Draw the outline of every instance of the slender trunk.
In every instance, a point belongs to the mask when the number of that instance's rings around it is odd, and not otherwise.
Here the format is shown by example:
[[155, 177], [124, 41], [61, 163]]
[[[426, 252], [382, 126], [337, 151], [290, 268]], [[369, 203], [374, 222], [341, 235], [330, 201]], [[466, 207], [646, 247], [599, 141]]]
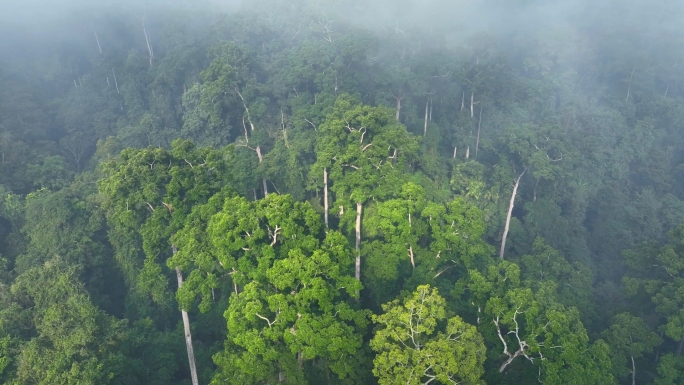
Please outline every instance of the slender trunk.
[[328, 177], [327, 170], [328, 169], [324, 168], [324, 217], [326, 228], [330, 227], [329, 226], [329, 222], [328, 213], [329, 209], [328, 204]]
[[286, 148], [290, 149], [289, 148], [289, 145], [287, 135], [287, 131], [285, 125], [284, 118], [284, 114], [281, 108], [281, 124], [283, 132], [283, 137]]
[[476, 140], [475, 155], [475, 159], [477, 159], [479, 146], [480, 134], [481, 125], [482, 109], [482, 104], [481, 106], [479, 116], [478, 127]]
[[[192, 384], [197, 385], [199, 384], [198, 379], [195, 359], [191, 333], [190, 327], [190, 323], [188, 314], [185, 310], [181, 310], [182, 316], [187, 352], [191, 374]], [[176, 271], [179, 290], [183, 284], [183, 278], [182, 273], [179, 267], [176, 267]], [[172, 247], [172, 251], [174, 255], [177, 253], [177, 249], [174, 244]]]
[[362, 202], [357, 202], [356, 230], [356, 250], [357, 254], [355, 266], [355, 278], [360, 281], [361, 267], [360, 243], [361, 241], [361, 224], [362, 206]]
[[114, 71], [114, 69], [112, 66], [112, 71], [114, 79], [117, 92], [117, 94], [121, 93], [119, 91], [117, 79]]
[[677, 354], [678, 356], [682, 354], [683, 346], [684, 348], [684, 336], [681, 337], [677, 350]]
[[413, 250], [411, 245], [409, 245], [409, 251], [410, 261], [412, 265], [412, 268], [415, 269], [415, 263]]
[[397, 101], [396, 106], [396, 119], [398, 123], [400, 120], [400, 119], [401, 103], [402, 98], [396, 98]]
[[537, 197], [536, 193], [538, 185], [540, 181], [540, 177], [538, 177], [536, 182], [535, 185], [533, 192], [533, 202], [536, 202]]
[[[260, 164], [262, 163], [263, 159], [262, 153], [261, 152], [260, 145], [257, 145], [255, 149], [255, 153], [256, 152], [258, 156], [258, 160]], [[268, 193], [267, 182], [265, 178], [262, 178], [262, 181], [264, 193], [264, 197], [268, 197]]]
[[632, 367], [632, 385], [635, 385], [635, 375], [636, 371], [635, 368], [635, 364], [634, 357], [633, 356], [629, 356], [631, 357]]
[[243, 126], [243, 130], [245, 139], [245, 143], [249, 144], [249, 139], [244, 116], [243, 117], [242, 122]]
[[99, 39], [99, 38], [96, 32], [92, 23], [91, 24], [91, 28], [95, 36], [99, 51], [99, 52], [101, 55], [103, 54]]
[[471, 92], [470, 110], [471, 114], [471, 118], [475, 117], [474, 116], [474, 89], [472, 93]]
[[151, 67], [153, 64], [154, 55], [149, 36], [146, 30], [145, 21], [145, 17], [143, 16], [141, 20], [145, 37], [149, 55], [149, 63]]
[[424, 132], [423, 136], [425, 136], [427, 131], [428, 120], [429, 104], [429, 98], [426, 102], [425, 112], [424, 121]]
[[455, 146], [454, 145], [453, 158], [456, 158], [457, 152], [457, 147]]
[[469, 159], [470, 153], [470, 147], [468, 144], [465, 157], [467, 159]]
[[631, 87], [633, 78], [634, 68], [633, 68], [631, 73], [630, 76], [630, 83], [628, 89], [626, 100], [626, 104], [628, 102], [630, 95]]
[[465, 91], [463, 91], [462, 96], [462, 100], [460, 112], [461, 111], [464, 109], [465, 105], [464, 102], [465, 104]]
[[430, 99], [430, 106], [429, 117], [429, 121], [432, 121], [432, 116], [433, 102], [431, 97]]
[[521, 179], [527, 170], [526, 167], [516, 180], [512, 194], [507, 214], [504, 231], [502, 237], [501, 246], [499, 254], [500, 259], [504, 259], [505, 248], [508, 231], [509, 231], [510, 221], [514, 205], [515, 199], [519, 185]]
[[669, 85], [668, 85], [664, 94], [664, 97], [666, 97], [668, 93], [669, 89]]

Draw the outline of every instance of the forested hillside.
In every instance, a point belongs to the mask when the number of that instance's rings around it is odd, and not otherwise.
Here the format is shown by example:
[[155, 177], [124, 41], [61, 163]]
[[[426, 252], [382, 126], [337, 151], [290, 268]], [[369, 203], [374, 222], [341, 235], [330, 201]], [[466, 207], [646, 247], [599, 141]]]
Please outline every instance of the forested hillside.
[[684, 384], [684, 3], [677, 1], [464, 1], [256, 0], [235, 4], [181, 0], [157, 4], [31, 2], [0, 7], [0, 104], [0, 383], [11, 385], [350, 384]]

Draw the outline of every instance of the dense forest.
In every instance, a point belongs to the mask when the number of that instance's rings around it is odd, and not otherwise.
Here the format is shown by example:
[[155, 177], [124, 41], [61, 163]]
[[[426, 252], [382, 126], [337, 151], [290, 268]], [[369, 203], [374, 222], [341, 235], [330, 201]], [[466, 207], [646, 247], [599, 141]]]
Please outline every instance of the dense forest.
[[488, 0], [470, 1], [253, 0], [230, 4], [184, 0], [143, 4], [31, 1], [0, 5], [0, 277], [0, 382], [8, 385], [353, 384], [684, 384], [684, 3], [678, 1], [603, 0], [599, 1]]

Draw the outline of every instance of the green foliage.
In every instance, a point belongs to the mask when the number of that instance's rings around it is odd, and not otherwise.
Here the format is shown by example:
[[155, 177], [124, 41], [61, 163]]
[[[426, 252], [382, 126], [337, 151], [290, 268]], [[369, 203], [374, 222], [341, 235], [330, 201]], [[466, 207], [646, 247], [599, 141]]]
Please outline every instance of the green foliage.
[[378, 378], [381, 385], [400, 383], [405, 384], [424, 384], [434, 380], [442, 384], [462, 383], [467, 384], [483, 384], [480, 378], [484, 372], [485, 348], [484, 341], [475, 327], [466, 323], [458, 316], [446, 320], [445, 301], [433, 287], [431, 291], [429, 285], [418, 286], [412, 296], [402, 301], [396, 300], [383, 305], [384, 314], [372, 317], [374, 322], [382, 325], [382, 329], [376, 331], [370, 345], [378, 353], [374, 361], [373, 374]]
[[[609, 371], [611, 363], [606, 344], [601, 340], [591, 343], [576, 308], [563, 306], [557, 299], [556, 286], [553, 282], [542, 281], [532, 288], [521, 278], [520, 267], [504, 260], [481, 272], [472, 269], [466, 285], [478, 310], [477, 317], [483, 322], [481, 330], [487, 342], [503, 353], [490, 355], [489, 359], [501, 373], [508, 372], [507, 381], [522, 381], [526, 372], [522, 361], [535, 368], [539, 377], [544, 383], [563, 384], [598, 384], [615, 383]], [[492, 375], [491, 381], [505, 381], [504, 377]]]
[[660, 358], [657, 369], [658, 375], [654, 382], [655, 385], [671, 385], [680, 384], [684, 378], [684, 358], [678, 355], [671, 354], [667, 354]]
[[[346, 238], [336, 231], [330, 231], [324, 235], [320, 216], [307, 204], [295, 202], [291, 197], [272, 194], [265, 199], [251, 204], [243, 198], [227, 198], [221, 211], [211, 217], [207, 231], [212, 246], [205, 258], [207, 262], [217, 264], [233, 279], [235, 292], [225, 313], [228, 324], [228, 339], [225, 350], [214, 357], [220, 371], [214, 379], [214, 383], [276, 382], [281, 375], [290, 383], [303, 383], [302, 365], [306, 361], [323, 358], [329, 370], [341, 378], [356, 376], [355, 356], [362, 343], [360, 334], [366, 326], [366, 312], [357, 310], [352, 299], [360, 289], [360, 283], [349, 274], [353, 260]], [[208, 276], [209, 286], [217, 285], [220, 278]]]
[[423, 188], [413, 183], [404, 184], [398, 198], [385, 200], [368, 209], [363, 225], [367, 237], [362, 246], [362, 254], [366, 257], [364, 279], [379, 303], [390, 295], [396, 295], [396, 291], [389, 291], [394, 286], [402, 286], [400, 281], [407, 281], [409, 285], [431, 282], [440, 277], [444, 279], [455, 274], [452, 269], [461, 270], [474, 267], [484, 258], [492, 254], [492, 249], [482, 239], [485, 229], [481, 211], [460, 197], [446, 204], [431, 202], [426, 200]]
[[[682, 383], [684, 226], [684, 153], [681, 48], [684, 34], [674, 32], [683, 7], [676, 2], [615, 4], [607, 2], [546, 18], [539, 1], [485, 2], [526, 26], [497, 25], [470, 36], [467, 16], [483, 4], [392, 4], [390, 14], [373, 2], [253, 0], [228, 13], [215, 12], [203, 2], [160, 7], [148, 4], [132, 11], [91, 8], [83, 31], [83, 12], [59, 13], [60, 23], [34, 22], [30, 37], [12, 25], [16, 12], [2, 24], [0, 80], [0, 384], [185, 384], [190, 382], [178, 308], [189, 312], [201, 383], [258, 383], [373, 384], [373, 363], [380, 382], [521, 384], [610, 384], [636, 371], [635, 382]], [[489, 258], [500, 241], [513, 183], [521, 176], [512, 214], [506, 263]], [[416, 340], [408, 343], [406, 322], [424, 313]], [[324, 169], [328, 174], [329, 223], [322, 223]], [[359, 254], [349, 244], [357, 229], [355, 204], [362, 208]], [[381, 310], [374, 335], [368, 330], [367, 315]], [[356, 255], [362, 263], [361, 283], [351, 277]], [[425, 285], [439, 288], [446, 301]], [[638, 17], [658, 23], [634, 23]]]
[[[17, 383], [57, 384], [80, 383], [88, 384], [115, 383], [114, 379], [125, 371], [125, 358], [118, 349], [127, 336], [124, 322], [107, 315], [91, 303], [82, 285], [78, 280], [77, 271], [59, 258], [53, 258], [43, 266], [32, 269], [19, 276], [11, 291], [18, 302], [23, 304], [31, 315], [37, 336], [23, 346], [17, 360], [16, 379]], [[39, 281], [42, 285], [33, 285]]]
[[[329, 178], [332, 183], [331, 189], [336, 195], [334, 207], [342, 206], [351, 207], [352, 203], [364, 202], [370, 199], [385, 199], [392, 196], [393, 192], [399, 189], [402, 183], [402, 175], [410, 165], [411, 157], [416, 154], [418, 147], [418, 139], [409, 134], [403, 126], [397, 123], [388, 108], [364, 106], [350, 96], [344, 95], [338, 98], [332, 112], [318, 129], [317, 159], [311, 169], [312, 183], [319, 184], [316, 180], [323, 174], [323, 168], [329, 168]], [[348, 215], [342, 218], [345, 223], [349, 221]], [[347, 214], [354, 211], [347, 209]]]
[[649, 330], [648, 326], [641, 318], [635, 317], [628, 313], [620, 313], [613, 318], [613, 323], [609, 329], [603, 332], [603, 336], [611, 348], [611, 358], [615, 375], [619, 378], [623, 377], [636, 371], [634, 360], [642, 357], [643, 355], [648, 354], [657, 346], [662, 343], [662, 339], [655, 333]]
[[631, 270], [631, 274], [623, 279], [628, 295], [638, 296], [641, 292], [649, 299], [655, 307], [655, 311], [666, 318], [666, 322], [662, 327], [662, 331], [676, 342], [684, 338], [684, 314], [682, 310], [684, 303], [684, 299], [682, 295], [684, 266], [684, 225], [670, 231], [670, 242], [666, 245], [661, 247], [653, 243], [642, 244], [636, 249], [623, 252], [625, 263]]

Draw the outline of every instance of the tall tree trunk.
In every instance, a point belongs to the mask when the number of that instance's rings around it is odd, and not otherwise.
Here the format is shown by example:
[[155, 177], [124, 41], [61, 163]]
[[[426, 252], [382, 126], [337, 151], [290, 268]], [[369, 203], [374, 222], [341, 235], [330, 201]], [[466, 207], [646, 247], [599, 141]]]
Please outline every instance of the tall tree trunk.
[[470, 108], [471, 118], [475, 117], [474, 116], [474, 89], [473, 92], [471, 94]]
[[470, 147], [468, 144], [466, 151], [466, 153], [465, 158], [468, 159], [469, 159], [470, 153]]
[[[260, 145], [257, 145], [255, 149], [256, 152], [258, 156], [259, 165], [260, 164], [263, 162], [263, 157], [261, 152]], [[263, 187], [264, 193], [264, 197], [268, 197], [268, 193], [267, 182], [265, 178], [262, 178]]]
[[357, 202], [356, 230], [356, 250], [357, 254], [355, 266], [355, 278], [360, 281], [361, 267], [360, 243], [361, 241], [361, 224], [362, 206], [362, 202]]
[[456, 158], [457, 154], [457, 147], [455, 146], [454, 145], [453, 158]]
[[92, 23], [91, 21], [90, 26], [91, 24], [91, 28], [95, 36], [99, 52], [101, 55], [102, 56], [103, 54], [99, 39], [99, 38], [96, 32]]
[[465, 104], [465, 91], [463, 91], [462, 96], [462, 100], [460, 112], [461, 111], [464, 109], [465, 105], [464, 102]]
[[328, 202], [328, 177], [327, 170], [328, 169], [324, 168], [324, 217], [326, 228], [330, 227], [329, 226], [328, 209], [329, 211]]
[[146, 30], [145, 21], [145, 16], [144, 14], [142, 19], [140, 19], [142, 24], [143, 30], [145, 37], [148, 50], [149, 58], [149, 63], [151, 67], [153, 64], [154, 55], [150, 40], [149, 35]]
[[426, 136], [428, 122], [429, 104], [429, 97], [426, 102], [425, 112], [424, 121], [424, 132], [423, 136]]
[[412, 268], [415, 269], [415, 265], [414, 254], [412, 249], [412, 245], [409, 245], [409, 253], [410, 261], [412, 265]]
[[537, 188], [538, 186], [541, 178], [539, 177], [536, 182], [535, 185], [533, 192], [533, 202], [536, 202], [537, 196], [537, 192], [536, 194]]
[[630, 75], [630, 82], [628, 88], [627, 96], [626, 99], [626, 103], [628, 103], [630, 95], [631, 88], [633, 77], [634, 72], [635, 68], [633, 68]]
[[397, 97], [396, 100], [397, 101], [396, 106], [396, 119], [398, 123], [400, 120], [400, 113], [402, 105], [401, 104], [401, 100], [404, 98], [402, 97]]
[[634, 357], [633, 356], [629, 356], [631, 357], [632, 367], [632, 385], [635, 385], [635, 373], [636, 373]]
[[116, 88], [117, 92], [117, 94], [121, 93], [119, 91], [117, 79], [115, 73], [114, 69], [112, 66], [112, 71], [113, 75]]
[[502, 237], [501, 246], [499, 254], [500, 259], [504, 259], [505, 248], [507, 236], [509, 229], [512, 212], [514, 206], [515, 198], [517, 194], [517, 190], [521, 179], [527, 170], [526, 167], [516, 180], [510, 201], [506, 219], [504, 231]]
[[479, 146], [480, 134], [481, 125], [482, 109], [482, 104], [481, 106], [479, 116], [478, 127], [476, 140], [475, 155], [475, 159], [477, 159]]
[[[181, 310], [182, 316], [187, 352], [191, 374], [192, 384], [199, 385], [197, 372], [191, 333], [189, 317], [187, 311]], [[176, 271], [179, 290], [183, 284], [183, 278], [182, 273], [179, 267], [176, 267]], [[172, 246], [172, 251], [174, 255], [178, 252], [176, 246]]]

